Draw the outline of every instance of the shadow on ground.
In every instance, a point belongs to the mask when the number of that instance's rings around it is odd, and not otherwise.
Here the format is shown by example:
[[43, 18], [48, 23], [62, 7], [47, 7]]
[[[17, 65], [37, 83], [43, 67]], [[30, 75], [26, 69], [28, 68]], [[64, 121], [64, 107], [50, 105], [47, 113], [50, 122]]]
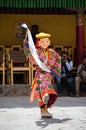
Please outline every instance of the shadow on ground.
[[37, 121], [36, 122], [37, 126], [41, 126], [39, 127], [44, 128], [48, 126], [49, 125], [60, 123], [67, 122], [65, 121], [72, 120], [71, 118], [67, 118], [61, 119], [52, 118], [50, 119], [44, 119]]

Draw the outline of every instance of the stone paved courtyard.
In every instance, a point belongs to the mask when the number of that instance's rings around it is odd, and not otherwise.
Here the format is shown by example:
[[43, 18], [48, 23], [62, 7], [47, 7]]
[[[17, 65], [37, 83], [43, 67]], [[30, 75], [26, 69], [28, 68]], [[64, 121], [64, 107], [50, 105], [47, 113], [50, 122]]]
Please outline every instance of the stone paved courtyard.
[[48, 110], [53, 114], [53, 118], [51, 119], [41, 119], [40, 115], [40, 111], [38, 107], [37, 106], [37, 101], [32, 102], [34, 103], [29, 103], [29, 97], [27, 96], [21, 96], [23, 97], [17, 96], [19, 97], [0, 97], [0, 130], [86, 130], [86, 97], [75, 98], [69, 97], [59, 97], [53, 107], [50, 109]]

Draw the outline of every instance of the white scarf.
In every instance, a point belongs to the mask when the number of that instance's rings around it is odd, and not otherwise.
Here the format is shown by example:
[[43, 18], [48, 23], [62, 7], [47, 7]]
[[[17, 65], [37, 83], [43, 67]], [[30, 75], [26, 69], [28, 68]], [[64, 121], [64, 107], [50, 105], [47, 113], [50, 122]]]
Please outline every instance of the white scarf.
[[38, 57], [34, 43], [32, 37], [31, 33], [26, 24], [25, 23], [20, 26], [27, 29], [26, 35], [28, 36], [28, 43], [30, 50], [31, 53], [36, 62], [41, 69], [47, 72], [51, 72], [47, 67]]

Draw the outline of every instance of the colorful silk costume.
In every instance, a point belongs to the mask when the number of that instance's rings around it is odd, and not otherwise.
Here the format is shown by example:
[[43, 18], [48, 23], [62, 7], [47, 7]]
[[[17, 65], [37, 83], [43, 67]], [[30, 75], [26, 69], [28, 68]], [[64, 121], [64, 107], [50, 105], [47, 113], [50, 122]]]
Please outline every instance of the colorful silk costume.
[[50, 49], [45, 49], [47, 50], [40, 48], [41, 49], [37, 49], [37, 53], [40, 60], [44, 63], [45, 63], [45, 64], [50, 71], [51, 69], [51, 73], [46, 72], [44, 71], [40, 68], [39, 67], [34, 59], [31, 54], [29, 49], [29, 45], [26, 43], [23, 44], [24, 48], [24, 51], [26, 55], [27, 58], [29, 58], [30, 62], [36, 66], [37, 67], [34, 80], [32, 84], [32, 89], [31, 96], [30, 100], [32, 101], [37, 98], [38, 98], [38, 104], [40, 107], [43, 106], [44, 102], [43, 104], [43, 100], [42, 98], [45, 94], [49, 94], [49, 100], [47, 106], [48, 107], [50, 107], [55, 101], [57, 97], [57, 94], [53, 87], [52, 81], [54, 76], [54, 75], [58, 77], [56, 78], [60, 78], [61, 74], [61, 58], [58, 53], [57, 54], [54, 50]]

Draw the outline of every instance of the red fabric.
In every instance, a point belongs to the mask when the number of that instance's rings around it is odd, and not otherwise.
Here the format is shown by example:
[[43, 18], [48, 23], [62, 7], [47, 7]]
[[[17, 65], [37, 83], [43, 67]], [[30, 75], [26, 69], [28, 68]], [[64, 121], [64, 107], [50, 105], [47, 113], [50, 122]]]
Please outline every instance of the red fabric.
[[36, 45], [35, 43], [37, 50], [38, 48], [38, 39], [36, 39]]

